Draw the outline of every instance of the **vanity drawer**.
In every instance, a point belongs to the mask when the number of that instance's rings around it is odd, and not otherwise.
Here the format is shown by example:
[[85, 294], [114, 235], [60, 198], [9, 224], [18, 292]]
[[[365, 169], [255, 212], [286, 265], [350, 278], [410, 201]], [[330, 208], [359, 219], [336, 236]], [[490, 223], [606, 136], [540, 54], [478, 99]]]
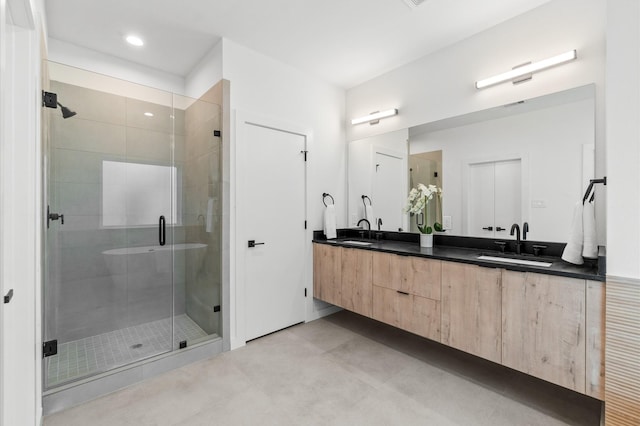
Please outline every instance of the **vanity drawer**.
[[441, 319], [440, 302], [435, 300], [430, 299], [387, 288], [373, 285], [373, 318], [377, 320], [410, 332], [440, 342], [440, 329]]
[[373, 284], [382, 287], [436, 300], [440, 300], [441, 296], [441, 261], [411, 256], [403, 256], [392, 254], [374, 252], [373, 265]]

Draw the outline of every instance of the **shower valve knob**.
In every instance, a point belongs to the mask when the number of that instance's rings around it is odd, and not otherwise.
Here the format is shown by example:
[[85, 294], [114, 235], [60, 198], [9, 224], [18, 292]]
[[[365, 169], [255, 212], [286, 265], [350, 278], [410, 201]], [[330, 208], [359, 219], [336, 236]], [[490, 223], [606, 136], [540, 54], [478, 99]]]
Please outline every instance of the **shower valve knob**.
[[52, 213], [50, 213], [49, 216], [49, 220], [59, 220], [61, 221], [61, 225], [64, 225], [64, 214]]

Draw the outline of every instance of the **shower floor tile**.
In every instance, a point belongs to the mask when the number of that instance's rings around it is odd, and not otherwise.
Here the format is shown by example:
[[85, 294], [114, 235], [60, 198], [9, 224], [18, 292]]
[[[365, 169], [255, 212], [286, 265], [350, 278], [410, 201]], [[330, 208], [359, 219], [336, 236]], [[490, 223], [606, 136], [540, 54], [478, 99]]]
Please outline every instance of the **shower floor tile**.
[[[74, 380], [110, 370], [136, 361], [169, 351], [172, 341], [171, 318], [151, 322], [73, 341], [64, 343], [58, 345], [58, 354], [46, 359], [46, 368], [47, 388], [49, 388]], [[192, 341], [208, 336], [191, 318], [184, 314], [175, 317], [175, 332], [176, 336], [173, 349], [178, 349], [179, 342], [183, 340]]]

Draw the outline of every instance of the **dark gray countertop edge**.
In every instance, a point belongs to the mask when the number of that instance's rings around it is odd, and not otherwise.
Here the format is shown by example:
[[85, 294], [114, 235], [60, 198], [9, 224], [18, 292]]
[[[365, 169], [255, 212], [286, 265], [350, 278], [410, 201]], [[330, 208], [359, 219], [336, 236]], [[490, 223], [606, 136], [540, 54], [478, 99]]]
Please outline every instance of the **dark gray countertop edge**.
[[597, 267], [574, 265], [563, 261], [559, 258], [552, 258], [544, 257], [537, 259], [543, 261], [549, 261], [553, 263], [551, 267], [539, 267], [481, 260], [476, 259], [481, 253], [494, 254], [485, 250], [471, 249], [436, 245], [432, 248], [421, 248], [417, 242], [395, 241], [388, 241], [374, 242], [369, 246], [360, 246], [349, 244], [345, 244], [338, 240], [313, 239], [313, 243], [389, 253], [404, 256], [412, 256], [470, 264], [486, 267], [503, 269], [521, 272], [529, 272], [596, 281], [606, 281], [605, 274], [599, 274]]

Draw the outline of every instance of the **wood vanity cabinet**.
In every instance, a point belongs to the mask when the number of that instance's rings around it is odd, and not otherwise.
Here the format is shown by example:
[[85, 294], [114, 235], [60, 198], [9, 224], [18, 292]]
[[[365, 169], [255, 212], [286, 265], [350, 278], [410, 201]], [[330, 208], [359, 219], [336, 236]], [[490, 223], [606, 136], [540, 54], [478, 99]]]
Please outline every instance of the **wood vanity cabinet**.
[[441, 318], [440, 303], [441, 277], [441, 262], [436, 260], [374, 252], [373, 257], [373, 318], [380, 321], [433, 340], [440, 341], [440, 330]]
[[342, 248], [341, 275], [342, 275], [341, 294], [341, 306], [347, 309], [365, 316], [372, 317], [372, 258], [373, 252], [365, 250], [346, 248]]
[[372, 317], [372, 251], [339, 247], [322, 244], [313, 244], [314, 254], [314, 289], [313, 294], [315, 298], [369, 317]]
[[335, 305], [342, 306], [342, 271], [341, 248], [322, 244], [313, 244], [313, 297]]
[[500, 364], [502, 357], [502, 320], [501, 316], [502, 306], [501, 270], [496, 268], [487, 268], [469, 264], [448, 262], [442, 262], [442, 343]]
[[584, 280], [541, 274], [517, 272], [504, 270], [502, 276], [502, 364], [515, 369], [581, 393], [585, 393], [586, 369], [586, 345], [585, 326], [586, 284]]

